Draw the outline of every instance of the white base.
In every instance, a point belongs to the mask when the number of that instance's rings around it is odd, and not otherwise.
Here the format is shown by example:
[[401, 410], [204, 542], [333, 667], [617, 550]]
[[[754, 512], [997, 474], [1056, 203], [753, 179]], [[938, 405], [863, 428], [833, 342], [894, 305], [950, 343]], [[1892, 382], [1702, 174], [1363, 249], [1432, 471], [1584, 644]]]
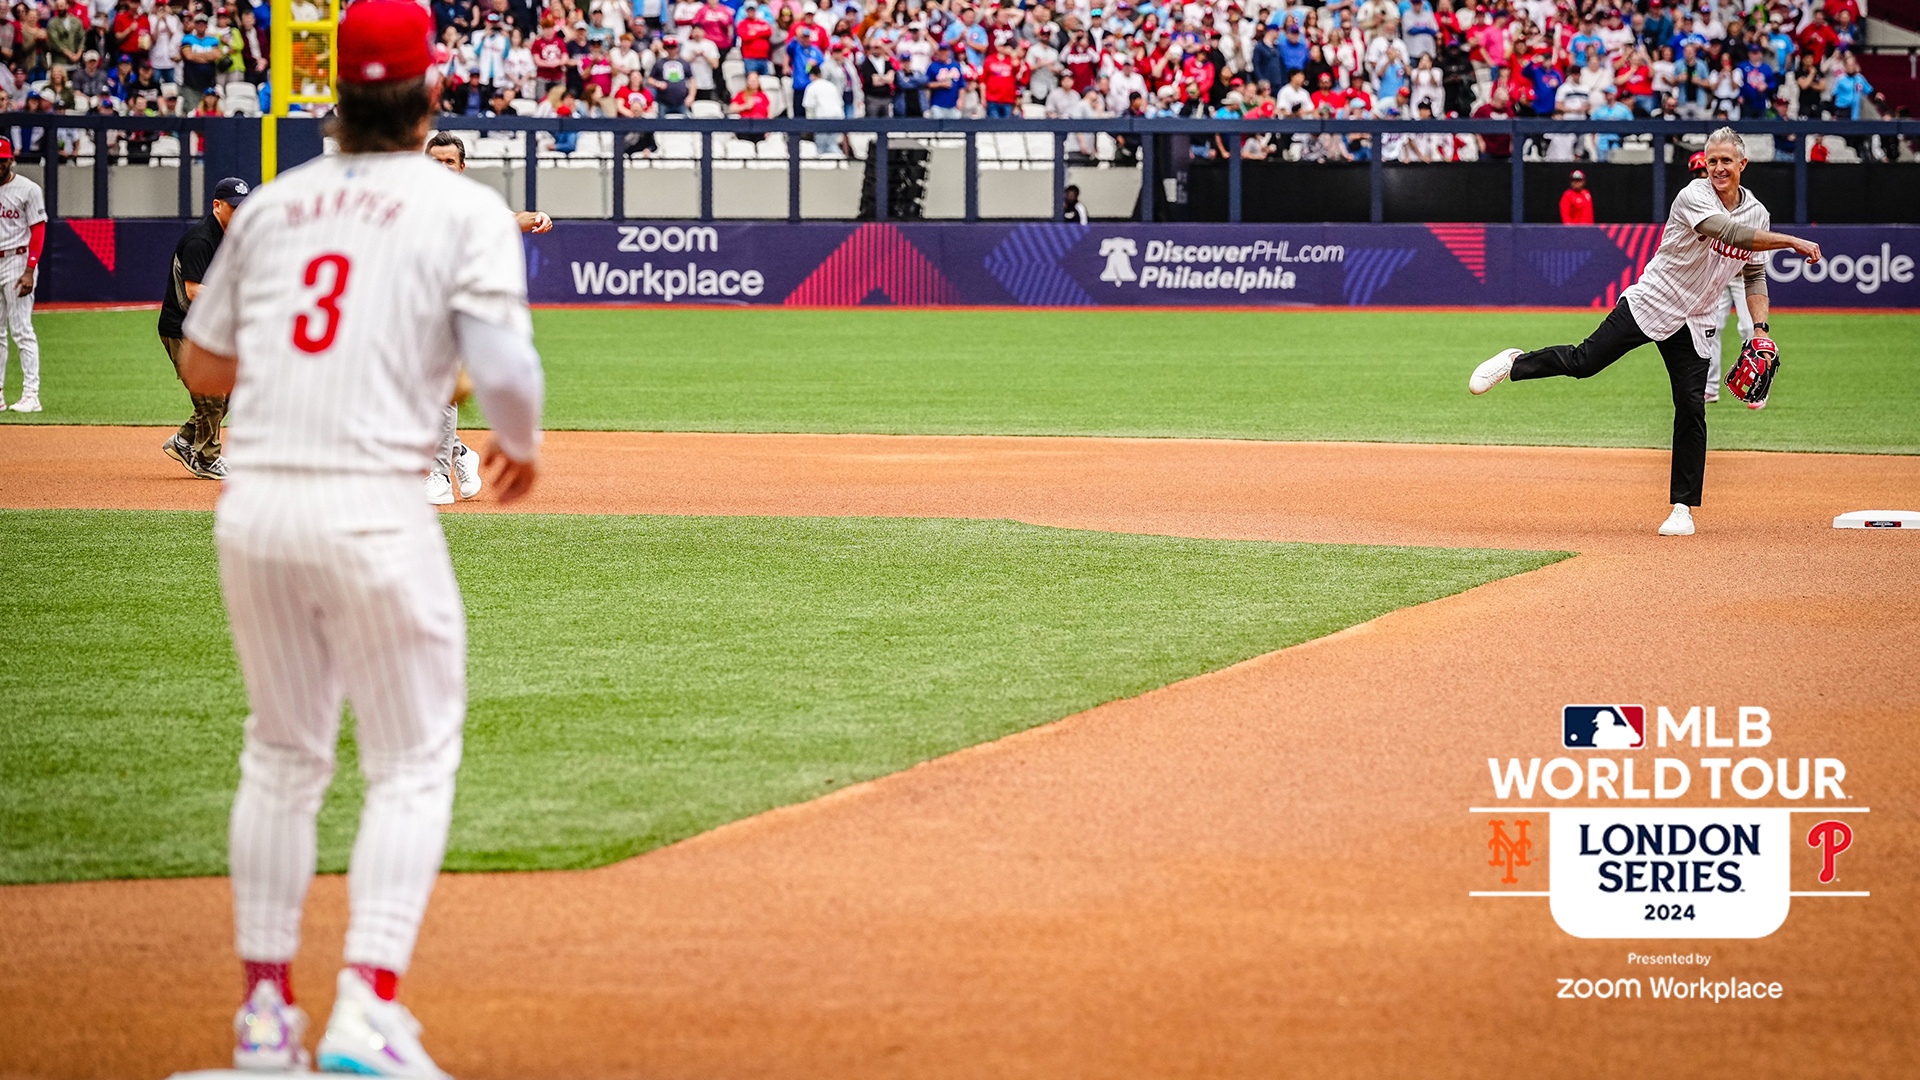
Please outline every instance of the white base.
[[1833, 528], [1840, 529], [1895, 528], [1920, 529], [1920, 511], [1865, 510], [1845, 513], [1833, 518]]

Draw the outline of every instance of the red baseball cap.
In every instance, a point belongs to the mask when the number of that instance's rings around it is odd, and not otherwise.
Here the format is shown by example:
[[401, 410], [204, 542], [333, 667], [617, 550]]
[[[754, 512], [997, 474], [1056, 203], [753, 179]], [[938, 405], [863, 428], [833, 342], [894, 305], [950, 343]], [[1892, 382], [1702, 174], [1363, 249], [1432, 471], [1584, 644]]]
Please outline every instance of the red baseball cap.
[[1700, 170], [1706, 168], [1706, 157], [1703, 151], [1696, 151], [1689, 157], [1688, 166], [1689, 171]]
[[347, 8], [338, 25], [339, 82], [365, 84], [402, 81], [422, 76], [433, 63], [432, 18], [422, 6], [409, 0], [361, 0]]
[[10, 139], [4, 137], [0, 137], [0, 159], [12, 160], [14, 157], [14, 151]]

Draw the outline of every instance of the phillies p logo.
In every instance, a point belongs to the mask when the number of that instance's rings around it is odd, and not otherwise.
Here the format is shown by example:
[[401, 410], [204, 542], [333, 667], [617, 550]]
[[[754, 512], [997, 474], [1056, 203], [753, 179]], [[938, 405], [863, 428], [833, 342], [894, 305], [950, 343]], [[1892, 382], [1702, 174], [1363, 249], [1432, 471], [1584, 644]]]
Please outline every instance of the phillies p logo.
[[1841, 821], [1827, 820], [1816, 824], [1810, 831], [1807, 838], [1808, 846], [1822, 848], [1822, 868], [1818, 878], [1821, 884], [1829, 884], [1836, 879], [1836, 857], [1850, 847], [1853, 837], [1850, 827]]

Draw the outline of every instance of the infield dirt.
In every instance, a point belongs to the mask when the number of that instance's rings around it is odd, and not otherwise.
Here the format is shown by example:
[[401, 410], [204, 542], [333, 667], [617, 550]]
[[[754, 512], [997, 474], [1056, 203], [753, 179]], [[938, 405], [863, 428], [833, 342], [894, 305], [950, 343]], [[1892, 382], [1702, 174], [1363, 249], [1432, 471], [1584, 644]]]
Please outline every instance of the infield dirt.
[[[1920, 458], [1738, 453], [1711, 455], [1699, 536], [1661, 539], [1667, 455], [1654, 451], [1160, 440], [553, 433], [535, 512], [974, 516], [1074, 527], [1226, 538], [1564, 549], [1578, 557], [713, 832], [595, 872], [444, 876], [403, 990], [440, 1062], [457, 1076], [1494, 1076], [1889, 1077], [1920, 1059], [1920, 832], [1912, 796], [1920, 771], [1920, 536], [1830, 529], [1837, 512], [1920, 505]], [[1569, 938], [1538, 898], [1469, 899], [1469, 890], [1500, 888], [1486, 851], [1487, 757], [1553, 757], [1562, 703], [1616, 701], [1770, 709], [1776, 757], [1840, 756], [1854, 807], [1871, 807], [1843, 864], [1844, 884], [1870, 898], [1797, 898], [1784, 928], [1758, 941], [1602, 942]], [[222, 1064], [237, 984], [224, 879], [0, 888], [0, 1075], [133, 1077]], [[38, 427], [0, 430], [0, 507], [211, 508], [216, 491], [159, 455], [160, 430]], [[1559, 1001], [1558, 978], [1677, 975], [1780, 981], [1786, 996], [1771, 1002]], [[346, 912], [343, 879], [317, 881], [295, 982], [309, 1011], [324, 1017]], [[1629, 951], [1710, 954], [1705, 971], [1630, 967]], [[1812, 849], [1795, 853], [1795, 883], [1809, 880]], [[1544, 864], [1515, 887], [1545, 888]]]

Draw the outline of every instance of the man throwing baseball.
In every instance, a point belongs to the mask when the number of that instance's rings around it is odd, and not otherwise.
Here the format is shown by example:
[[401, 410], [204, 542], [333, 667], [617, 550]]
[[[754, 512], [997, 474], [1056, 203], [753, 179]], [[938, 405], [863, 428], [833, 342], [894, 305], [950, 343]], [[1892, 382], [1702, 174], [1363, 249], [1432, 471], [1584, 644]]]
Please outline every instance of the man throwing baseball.
[[[444, 408], [442, 437], [425, 482], [428, 501], [436, 506], [454, 503], [456, 486], [461, 498], [472, 499], [482, 490], [483, 480], [476, 455], [458, 439], [459, 408], [455, 403]], [[464, 173], [466, 167], [465, 142], [453, 132], [440, 131], [432, 135], [426, 143], [426, 155], [457, 174]], [[553, 223], [547, 214], [535, 211], [514, 212], [515, 225], [524, 233], [543, 233], [552, 229]]]
[[[14, 151], [10, 140], [0, 137], [0, 334], [10, 333], [19, 354], [22, 377], [22, 396], [9, 408], [18, 413], [38, 413], [42, 408], [39, 398], [39, 352], [32, 316], [37, 267], [43, 250], [47, 216], [41, 186], [14, 171]], [[6, 339], [0, 335], [0, 385], [4, 384]], [[8, 408], [0, 396], [0, 410]]]
[[239, 210], [186, 318], [182, 378], [193, 393], [231, 395], [226, 454], [229, 473], [215, 520], [222, 586], [250, 705], [230, 834], [230, 865], [245, 998], [235, 1018], [237, 1068], [301, 1069], [310, 1061], [289, 975], [316, 855], [315, 818], [331, 776], [343, 698], [353, 704], [366, 797], [348, 876], [351, 912], [335, 1004], [317, 1049], [322, 1069], [388, 1076], [440, 1077], [411, 1015], [395, 998], [445, 851], [465, 716], [465, 619], [439, 521], [419, 492], [462, 361], [495, 434], [482, 460], [503, 503], [526, 494], [537, 476], [543, 377], [531, 339], [521, 242], [500, 196], [441, 167], [421, 153], [439, 90], [432, 78], [431, 15], [409, 0], [363, 0], [346, 8], [337, 30], [339, 154], [312, 160], [253, 192]]
[[1750, 404], [1765, 401], [1778, 360], [1769, 332], [1765, 251], [1790, 248], [1814, 262], [1821, 257], [1817, 243], [1770, 231], [1770, 214], [1740, 182], [1747, 160], [1740, 136], [1725, 126], [1710, 134], [1705, 148], [1707, 175], [1688, 184], [1675, 198], [1659, 245], [1640, 280], [1628, 288], [1602, 324], [1582, 344], [1554, 346], [1530, 352], [1508, 348], [1479, 365], [1470, 377], [1469, 390], [1479, 396], [1509, 377], [1516, 381], [1556, 376], [1591, 377], [1638, 346], [1656, 342], [1670, 375], [1675, 412], [1670, 483], [1671, 513], [1659, 529], [1660, 535], [1691, 535], [1695, 530], [1691, 508], [1701, 504], [1706, 448], [1705, 395], [1710, 357], [1717, 346], [1718, 297], [1736, 277], [1741, 279], [1759, 336], [1749, 342], [1727, 384]]

